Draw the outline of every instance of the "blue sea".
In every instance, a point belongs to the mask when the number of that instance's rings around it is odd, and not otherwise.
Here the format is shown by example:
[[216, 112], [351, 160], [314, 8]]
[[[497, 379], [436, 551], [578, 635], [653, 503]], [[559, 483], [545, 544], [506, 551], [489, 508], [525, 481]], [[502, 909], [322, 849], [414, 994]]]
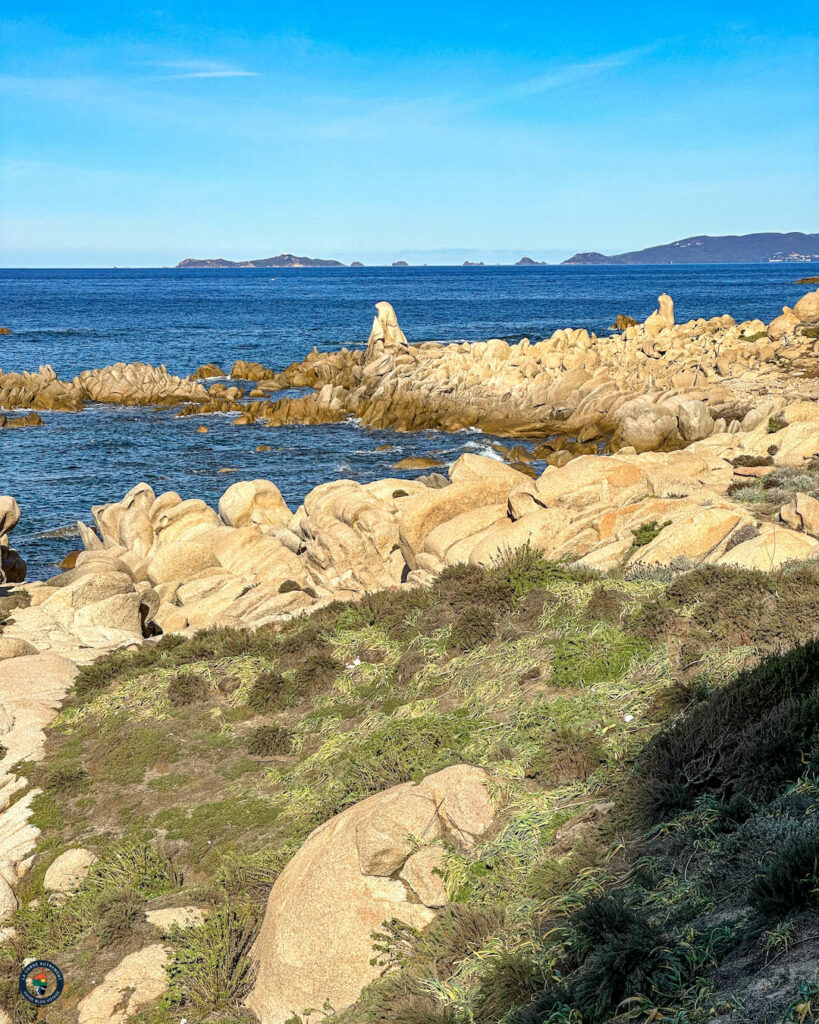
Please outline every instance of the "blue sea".
[[[315, 346], [327, 350], [365, 345], [377, 300], [391, 301], [410, 342], [541, 338], [566, 325], [604, 333], [619, 312], [643, 319], [655, 308], [657, 295], [665, 290], [674, 297], [677, 321], [729, 313], [738, 320], [759, 317], [767, 321], [809, 289], [794, 282], [819, 272], [818, 264], [627, 267], [546, 267], [180, 270], [0, 270], [0, 323], [14, 333], [0, 337], [0, 368], [31, 371], [48, 362], [64, 380], [87, 368], [137, 360], [166, 366], [170, 372], [185, 375], [204, 362], [216, 362], [228, 373], [235, 358], [255, 360], [280, 370]], [[364, 430], [353, 424], [270, 428], [231, 426], [231, 415], [175, 419], [172, 411], [91, 406], [81, 413], [44, 413], [45, 427], [0, 431], [0, 492], [16, 496], [23, 514], [12, 540], [29, 563], [29, 579], [52, 576], [56, 562], [78, 543], [71, 529], [78, 518], [90, 522], [90, 506], [116, 500], [138, 481], [215, 504], [223, 491], [236, 480], [263, 477], [274, 480], [293, 509], [316, 484], [343, 477], [366, 481], [400, 473], [390, 467], [407, 454], [433, 454], [446, 463], [465, 451], [487, 451], [492, 439], [473, 432], [404, 434]], [[271, 445], [271, 452], [255, 452], [258, 444]], [[206, 420], [209, 434], [195, 431]]]

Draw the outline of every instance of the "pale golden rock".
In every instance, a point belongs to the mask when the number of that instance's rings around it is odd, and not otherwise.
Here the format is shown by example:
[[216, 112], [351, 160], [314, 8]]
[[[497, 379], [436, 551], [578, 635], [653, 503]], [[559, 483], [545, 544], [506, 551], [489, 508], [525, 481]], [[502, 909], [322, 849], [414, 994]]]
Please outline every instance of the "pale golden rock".
[[809, 292], [799, 299], [793, 308], [793, 312], [796, 318], [802, 323], [811, 325], [815, 323], [819, 322], [819, 289]]
[[220, 499], [218, 508], [220, 517], [227, 526], [238, 527], [252, 525], [271, 530], [282, 528], [290, 521], [291, 513], [276, 485], [270, 481], [262, 479], [247, 481], [241, 481], [229, 486]]
[[413, 850], [411, 834], [423, 845], [446, 830], [454, 845], [467, 847], [490, 828], [495, 811], [486, 788], [487, 773], [470, 766], [456, 766], [426, 778], [420, 785], [406, 783], [366, 799], [325, 822], [312, 833], [278, 878], [269, 898], [262, 928], [253, 950], [258, 973], [247, 1002], [263, 1024], [282, 1024], [292, 1016], [293, 1007], [322, 1006], [327, 999], [338, 1013], [354, 1002], [363, 988], [377, 977], [380, 969], [373, 962], [371, 933], [392, 917], [421, 930], [435, 919], [435, 911], [409, 899], [408, 887], [399, 879], [381, 873], [400, 869]]
[[713, 507], [699, 509], [673, 522], [662, 530], [657, 537], [648, 544], [639, 548], [630, 559], [630, 564], [652, 564], [667, 565], [677, 558], [686, 558], [694, 562], [700, 562], [720, 551], [736, 528], [752, 521], [741, 509], [729, 507]]
[[48, 868], [44, 877], [43, 886], [46, 891], [58, 893], [68, 893], [76, 891], [81, 885], [97, 858], [93, 852], [82, 848], [73, 848], [59, 855]]
[[784, 563], [817, 557], [819, 553], [819, 541], [805, 534], [782, 528], [772, 527], [754, 538], [737, 545], [718, 559], [717, 564], [734, 566], [768, 572], [774, 570]]
[[819, 501], [811, 496], [803, 493], [797, 493], [789, 504], [783, 505], [780, 511], [780, 519], [794, 530], [800, 530], [815, 538], [819, 538]]
[[167, 988], [167, 975], [165, 971], [168, 955], [162, 944], [154, 944], [130, 954], [108, 973], [97, 987], [80, 1002], [78, 1009], [78, 1024], [123, 1024], [143, 1007], [157, 1000]]
[[430, 908], [441, 908], [448, 902], [443, 873], [445, 858], [443, 849], [439, 846], [427, 846], [410, 855], [406, 861], [399, 877], [411, 888], [422, 904]]

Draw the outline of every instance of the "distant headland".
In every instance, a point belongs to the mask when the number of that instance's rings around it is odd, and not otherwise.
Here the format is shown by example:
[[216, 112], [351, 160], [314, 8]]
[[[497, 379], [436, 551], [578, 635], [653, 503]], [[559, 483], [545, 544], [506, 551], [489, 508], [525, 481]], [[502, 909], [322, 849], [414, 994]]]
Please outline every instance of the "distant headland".
[[[819, 233], [810, 234], [799, 232], [778, 233], [770, 232], [741, 235], [715, 236], [694, 236], [644, 249], [611, 255], [594, 252], [577, 253], [560, 265], [632, 265], [819, 262]], [[315, 268], [343, 268], [349, 265], [334, 259], [322, 259], [283, 253], [269, 258], [234, 261], [222, 258], [186, 258], [176, 265], [176, 269]], [[513, 265], [517, 267], [543, 267], [551, 264], [524, 255]], [[484, 261], [465, 259], [461, 265], [465, 267], [484, 267]], [[403, 259], [385, 265], [397, 268], [406, 268], [411, 265]], [[361, 269], [365, 264], [354, 260], [348, 267]]]
[[595, 252], [579, 253], [564, 261], [564, 265], [611, 265], [733, 263], [767, 263], [819, 261], [819, 234], [807, 234], [799, 232], [783, 233], [758, 233], [743, 235], [715, 236], [694, 236], [666, 244], [610, 256]]
[[186, 258], [176, 265], [176, 269], [201, 269], [262, 268], [285, 268], [342, 267], [346, 265], [339, 261], [297, 256], [287, 253], [277, 256], [261, 259], [242, 261], [233, 261], [220, 258], [206, 259]]

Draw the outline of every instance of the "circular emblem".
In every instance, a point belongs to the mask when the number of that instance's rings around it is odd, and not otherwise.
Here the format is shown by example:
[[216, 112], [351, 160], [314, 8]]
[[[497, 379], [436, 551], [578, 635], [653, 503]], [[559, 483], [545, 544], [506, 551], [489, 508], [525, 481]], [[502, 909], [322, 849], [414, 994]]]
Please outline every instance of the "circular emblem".
[[64, 977], [59, 967], [50, 961], [41, 959], [33, 961], [24, 967], [20, 974], [19, 981], [20, 992], [26, 1000], [38, 1006], [47, 1005], [55, 1001], [61, 995], [64, 985]]

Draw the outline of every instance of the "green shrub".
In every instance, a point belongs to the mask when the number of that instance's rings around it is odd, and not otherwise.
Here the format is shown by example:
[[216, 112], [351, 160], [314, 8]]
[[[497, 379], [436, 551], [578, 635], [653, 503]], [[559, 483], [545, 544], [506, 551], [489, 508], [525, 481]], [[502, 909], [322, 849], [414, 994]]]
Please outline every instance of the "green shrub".
[[528, 1004], [543, 987], [545, 981], [542, 969], [531, 953], [505, 951], [499, 956], [488, 961], [486, 970], [481, 974], [474, 1002], [474, 1017], [476, 1024], [496, 1024], [511, 1008]]
[[311, 768], [307, 776], [308, 784], [312, 775], [329, 784], [328, 804], [321, 811], [326, 817], [367, 796], [403, 782], [417, 780], [430, 773], [464, 760], [472, 724], [465, 715], [456, 712], [444, 715], [432, 714], [409, 719], [393, 719], [369, 735], [360, 743]]
[[206, 700], [210, 694], [210, 687], [208, 680], [197, 674], [185, 673], [177, 673], [169, 681], [167, 692], [169, 703], [174, 707], [181, 707]]
[[528, 592], [561, 583], [584, 583], [599, 577], [595, 571], [586, 567], [562, 562], [549, 561], [541, 553], [527, 544], [501, 557], [487, 573], [488, 579], [508, 584], [516, 600], [524, 597]]
[[106, 888], [101, 893], [97, 901], [95, 909], [97, 920], [95, 931], [100, 948], [104, 948], [129, 937], [135, 926], [144, 919], [145, 900], [139, 892], [131, 888]]
[[605, 759], [605, 748], [601, 739], [589, 731], [560, 725], [541, 744], [531, 759], [526, 770], [526, 777], [533, 779], [545, 785], [560, 786], [578, 780], [585, 781]]
[[342, 671], [342, 665], [330, 655], [328, 649], [319, 651], [308, 656], [300, 665], [296, 672], [294, 679], [296, 693], [300, 696], [312, 695], [323, 691], [331, 687], [336, 677]]
[[494, 637], [497, 613], [490, 605], [476, 604], [467, 607], [457, 615], [453, 624], [448, 645], [451, 649], [461, 653], [466, 653], [491, 642]]
[[802, 822], [802, 827], [788, 838], [763, 861], [760, 874], [754, 880], [749, 897], [751, 904], [767, 916], [783, 917], [792, 912], [819, 905], [819, 822], [813, 816]]
[[639, 994], [649, 997], [657, 987], [668, 964], [664, 935], [640, 913], [627, 905], [620, 893], [607, 896], [589, 904], [576, 913], [572, 921], [577, 951], [582, 959], [582, 965], [571, 987], [572, 1001], [583, 1011], [584, 1019], [597, 1022], [607, 1019], [624, 999]]
[[284, 754], [289, 752], [291, 748], [292, 737], [290, 731], [276, 724], [257, 727], [248, 736], [248, 751], [252, 756], [269, 757], [278, 754]]
[[201, 926], [183, 929], [174, 928], [171, 935], [171, 956], [167, 969], [169, 984], [163, 1001], [168, 1005], [200, 1014], [228, 1010], [237, 1006], [248, 992], [253, 981], [253, 969], [249, 954], [257, 929], [257, 918], [249, 910], [228, 905], [211, 911]]
[[653, 519], [652, 521], [644, 523], [631, 531], [633, 535], [632, 549], [636, 549], [643, 546], [647, 545], [656, 538], [665, 527], [671, 524], [671, 519], [661, 523]]
[[768, 421], [767, 428], [767, 434], [775, 433], [786, 427], [787, 423], [779, 417], [771, 416]]
[[764, 467], [773, 465], [773, 458], [770, 456], [740, 455], [729, 461], [735, 467]]
[[819, 715], [819, 642], [813, 641], [782, 655], [772, 655], [753, 669], [739, 674], [733, 682], [692, 708], [679, 720], [648, 743], [637, 761], [634, 787], [651, 820], [661, 821], [693, 805], [703, 793], [713, 793], [722, 798], [742, 795], [752, 800], [770, 800], [802, 772], [805, 753], [811, 749]]
[[247, 704], [250, 709], [259, 713], [266, 713], [277, 709], [280, 705], [280, 699], [288, 688], [287, 682], [281, 674], [272, 670], [266, 670], [257, 675], [248, 692]]
[[55, 792], [63, 796], [70, 796], [82, 791], [88, 780], [88, 774], [82, 766], [77, 764], [58, 764], [52, 768], [46, 767], [43, 780], [44, 788], [50, 791]]

